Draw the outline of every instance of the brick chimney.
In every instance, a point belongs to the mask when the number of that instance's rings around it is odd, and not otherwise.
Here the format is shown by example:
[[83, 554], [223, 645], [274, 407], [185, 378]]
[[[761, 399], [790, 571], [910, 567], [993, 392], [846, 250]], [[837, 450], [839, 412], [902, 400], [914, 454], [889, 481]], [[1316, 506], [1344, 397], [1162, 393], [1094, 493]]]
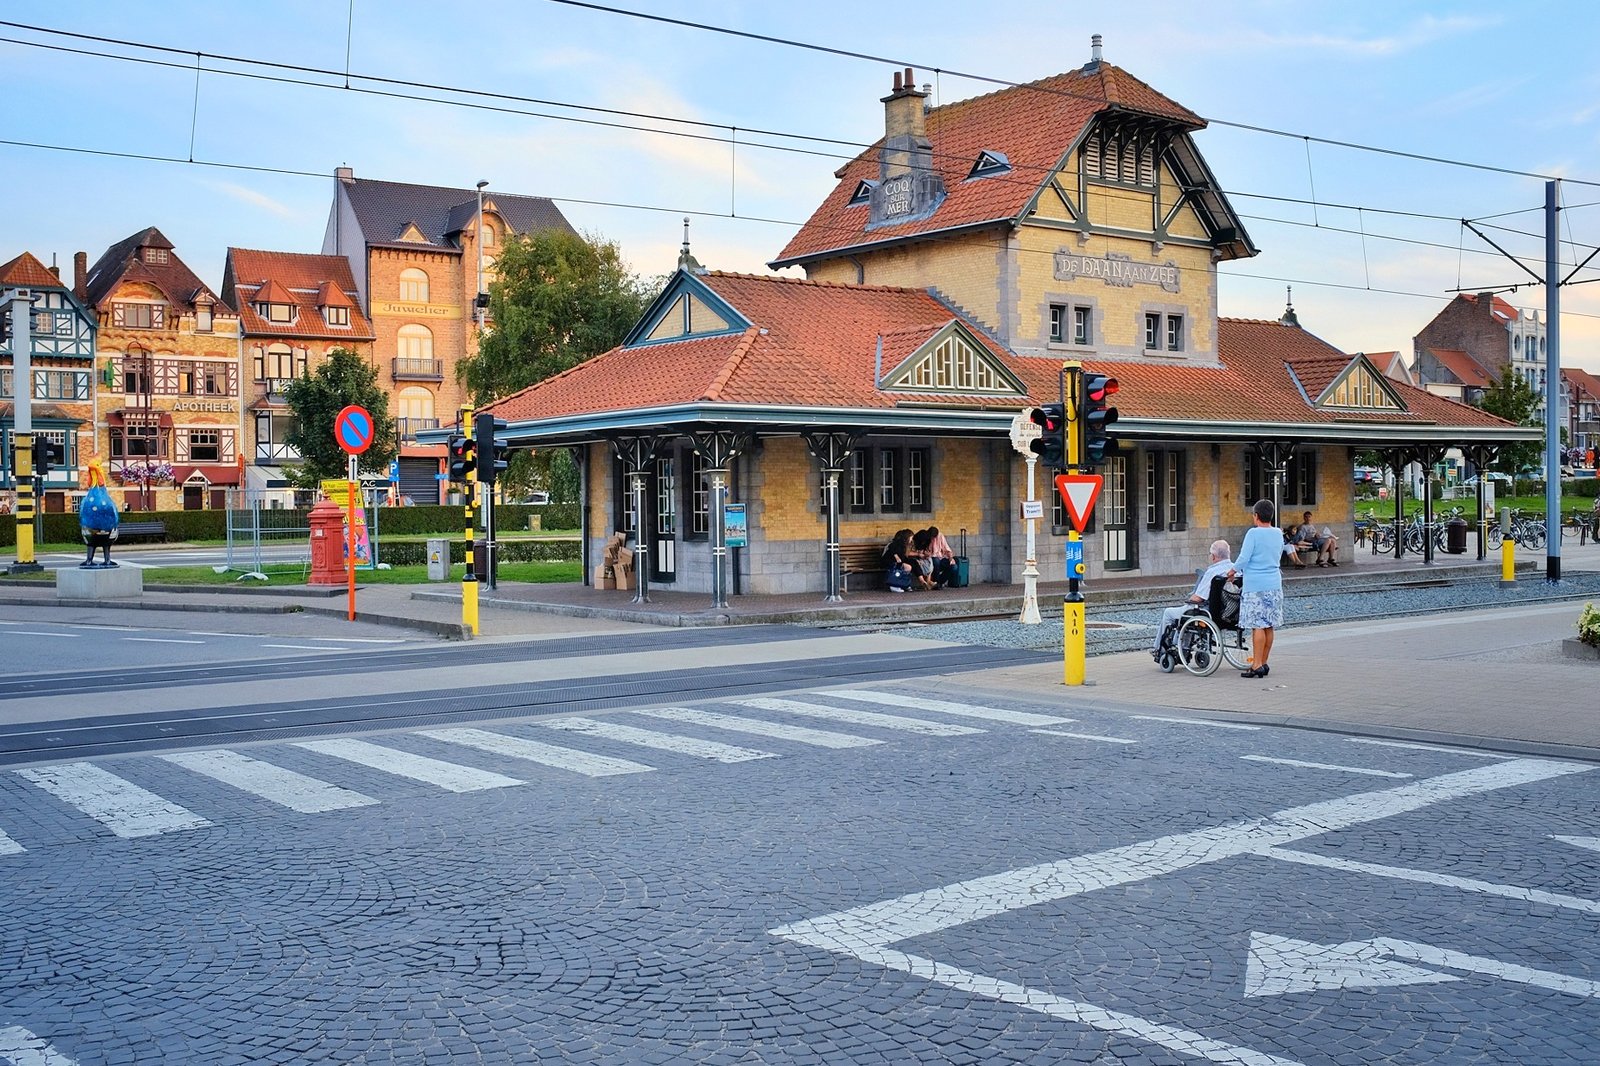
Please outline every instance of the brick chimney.
[[79, 251], [74, 254], [74, 270], [73, 295], [81, 301], [87, 300], [86, 284], [87, 278], [87, 256], [85, 251]]
[[336, 168], [335, 175], [337, 180], [347, 183], [353, 183], [354, 179], [353, 168], [345, 166]]
[[1492, 320], [1495, 318], [1494, 311], [1494, 294], [1491, 292], [1481, 292], [1477, 294], [1476, 299], [1480, 310], [1484, 315]]
[[868, 229], [924, 218], [935, 212], [945, 197], [944, 182], [932, 162], [932, 146], [926, 134], [926, 100], [930, 93], [916, 87], [913, 68], [894, 73], [892, 93], [882, 99], [885, 111], [885, 135], [880, 157], [879, 176], [870, 201]]
[[913, 69], [908, 67], [902, 72], [894, 73], [892, 93], [882, 99], [885, 109], [885, 138], [880, 165], [880, 179], [889, 178], [919, 166], [926, 167], [932, 148], [926, 137], [925, 104], [928, 94], [916, 88]]

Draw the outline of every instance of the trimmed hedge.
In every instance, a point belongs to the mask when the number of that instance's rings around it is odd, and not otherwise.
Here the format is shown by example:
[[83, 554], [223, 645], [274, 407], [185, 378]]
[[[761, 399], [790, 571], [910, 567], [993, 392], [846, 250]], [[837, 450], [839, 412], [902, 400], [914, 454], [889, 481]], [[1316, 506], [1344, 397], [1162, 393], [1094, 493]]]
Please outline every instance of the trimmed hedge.
[[[576, 540], [566, 541], [506, 541], [499, 544], [497, 553], [500, 563], [545, 561], [558, 562], [574, 562], [579, 560], [581, 544]], [[394, 566], [425, 565], [427, 561], [427, 542], [385, 542], [380, 539], [378, 550], [379, 561]], [[450, 559], [453, 564], [465, 563], [466, 544], [459, 538], [450, 542]]]
[[[463, 530], [464, 510], [458, 506], [383, 507], [377, 521], [381, 536], [431, 535], [459, 536]], [[226, 539], [226, 512], [221, 510], [181, 510], [150, 512], [122, 512], [122, 518], [131, 521], [163, 520], [169, 542]], [[551, 504], [547, 505], [498, 505], [495, 514], [499, 531], [527, 531], [529, 515], [541, 515], [544, 529], [578, 529], [579, 511], [577, 504]], [[44, 543], [68, 543], [81, 541], [80, 525], [76, 512], [44, 514]], [[307, 528], [306, 510], [263, 510], [263, 516], [270, 515], [272, 526]], [[16, 545], [15, 515], [0, 515], [0, 548]]]

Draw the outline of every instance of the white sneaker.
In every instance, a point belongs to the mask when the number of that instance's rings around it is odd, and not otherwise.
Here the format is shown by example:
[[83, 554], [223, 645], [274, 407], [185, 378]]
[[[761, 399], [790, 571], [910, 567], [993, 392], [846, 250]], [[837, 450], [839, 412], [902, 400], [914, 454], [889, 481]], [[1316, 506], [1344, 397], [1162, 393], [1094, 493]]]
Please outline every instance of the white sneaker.
[[889, 591], [896, 593], [904, 593], [909, 590], [903, 588], [897, 587], [891, 587]]

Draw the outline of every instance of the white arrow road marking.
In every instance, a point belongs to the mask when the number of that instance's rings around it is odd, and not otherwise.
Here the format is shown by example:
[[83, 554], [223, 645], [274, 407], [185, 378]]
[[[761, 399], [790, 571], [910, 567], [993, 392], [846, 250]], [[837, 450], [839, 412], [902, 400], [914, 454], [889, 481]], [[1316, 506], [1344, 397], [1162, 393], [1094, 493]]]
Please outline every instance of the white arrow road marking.
[[1600, 915], [1600, 901], [1512, 885], [1500, 884], [1422, 870], [1367, 863], [1283, 848], [1267, 848], [1258, 853], [1264, 856], [1284, 861], [1366, 875], [1430, 884]]
[[1556, 835], [1552, 835], [1552, 839], [1578, 847], [1595, 851], [1600, 851], [1600, 838], [1592, 837], [1583, 837]]
[[75, 1060], [63, 1055], [47, 1042], [22, 1026], [0, 1027], [0, 1057], [15, 1066], [75, 1066]]
[[1091, 1005], [1058, 1000], [1046, 993], [885, 949], [898, 941], [928, 935], [993, 916], [1217, 862], [1468, 797], [1596, 769], [1586, 764], [1536, 759], [1517, 759], [1278, 811], [1260, 818], [1172, 835], [1086, 855], [985, 876], [787, 924], [768, 931], [771, 935], [937, 980], [983, 995], [1173, 1048], [1220, 1063], [1286, 1062], [1229, 1044], [1216, 1047], [1189, 1041], [1182, 1031]]
[[19, 854], [27, 850], [2, 831], [0, 831], [0, 855]]
[[1412, 779], [1412, 774], [1399, 772], [1305, 761], [1283, 758], [1277, 758], [1258, 755], [1245, 755], [1240, 757], [1243, 760], [1311, 769], [1316, 769], [1397, 779]]
[[863, 961], [898, 970], [950, 987], [1103, 1031], [1139, 1038], [1177, 1052], [1235, 1066], [1303, 1066], [1297, 1061], [1211, 1038], [1202, 1034], [1086, 1003], [1073, 1000], [929, 959], [894, 951], [880, 950], [861, 956]]
[[1600, 983], [1428, 945], [1389, 938], [1324, 945], [1252, 931], [1245, 995], [1258, 996], [1331, 988], [1355, 988], [1388, 985], [1454, 981], [1460, 978], [1386, 960], [1405, 959], [1439, 968], [1469, 972], [1585, 998], [1600, 998]]
[[1371, 941], [1327, 945], [1252, 931], [1247, 966], [1244, 993], [1246, 997], [1280, 995], [1306, 991], [1355, 989], [1428, 983], [1454, 982], [1460, 978], [1393, 961]]
[[1253, 731], [1260, 730], [1260, 726], [1237, 723], [1218, 722], [1212, 720], [1150, 715], [1134, 715], [1129, 716], [1136, 719], [1243, 731]]

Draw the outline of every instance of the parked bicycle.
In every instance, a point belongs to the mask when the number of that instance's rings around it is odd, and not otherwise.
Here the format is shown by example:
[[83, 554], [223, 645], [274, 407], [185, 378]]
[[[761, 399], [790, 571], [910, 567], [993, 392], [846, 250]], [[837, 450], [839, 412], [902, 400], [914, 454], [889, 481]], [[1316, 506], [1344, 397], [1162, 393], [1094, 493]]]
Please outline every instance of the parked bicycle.
[[1576, 508], [1572, 513], [1563, 519], [1561, 525], [1561, 537], [1563, 541], [1575, 538], [1582, 540], [1585, 536], [1591, 540], [1600, 540], [1600, 516], [1591, 511], [1590, 513]]
[[[1531, 550], [1537, 550], [1546, 546], [1547, 534], [1543, 516], [1526, 516], [1518, 509], [1512, 509], [1510, 516], [1510, 536], [1515, 543]], [[1491, 544], [1504, 538], [1498, 520], [1493, 520], [1488, 527], [1488, 536]]]

